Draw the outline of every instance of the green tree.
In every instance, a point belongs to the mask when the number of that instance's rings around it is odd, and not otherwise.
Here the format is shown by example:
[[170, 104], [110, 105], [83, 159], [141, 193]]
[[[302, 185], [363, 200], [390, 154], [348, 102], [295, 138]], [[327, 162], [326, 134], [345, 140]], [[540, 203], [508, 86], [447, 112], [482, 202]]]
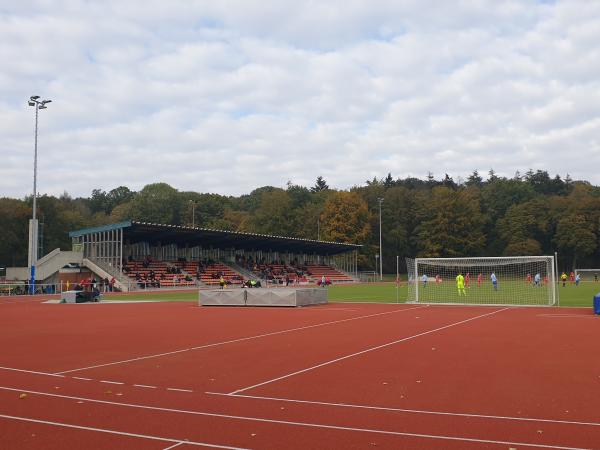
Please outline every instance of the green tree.
[[281, 189], [275, 189], [269, 192], [264, 192], [261, 196], [261, 200], [259, 205], [251, 219], [251, 228], [253, 232], [275, 235], [289, 235], [293, 224], [292, 220], [291, 200], [287, 192]]
[[543, 247], [541, 243], [550, 228], [551, 218], [549, 211], [549, 202], [544, 198], [536, 198], [527, 202], [511, 206], [506, 213], [504, 217], [499, 220], [496, 225], [504, 245], [503, 254], [507, 256], [530, 255], [539, 255], [543, 253]]
[[165, 183], [157, 183], [146, 185], [133, 199], [131, 205], [131, 218], [137, 220], [154, 223], [169, 224], [180, 224], [180, 218], [179, 214], [180, 208], [180, 201], [177, 190]]
[[32, 211], [25, 201], [0, 197], [0, 267], [15, 266], [23, 266], [27, 265], [28, 227], [29, 220], [31, 217]]
[[[430, 201], [421, 201], [417, 199], [422, 208], [418, 214], [419, 223], [414, 230], [413, 240], [419, 256], [430, 257], [443, 257], [476, 256], [481, 255], [485, 247], [485, 237], [483, 230], [485, 219], [481, 212], [478, 191], [470, 189], [463, 189], [455, 191], [447, 187], [437, 187], [432, 190]], [[428, 198], [422, 194], [421, 198]]]
[[592, 254], [596, 251], [598, 242], [597, 237], [597, 225], [586, 219], [583, 214], [569, 214], [559, 220], [556, 229], [556, 233], [554, 237], [554, 241], [562, 253], [571, 258], [572, 264], [571, 268], [576, 268], [578, 259]]
[[324, 190], [329, 189], [329, 187], [323, 177], [319, 175], [316, 180], [316, 181], [315, 185], [311, 188], [311, 192], [315, 193]]

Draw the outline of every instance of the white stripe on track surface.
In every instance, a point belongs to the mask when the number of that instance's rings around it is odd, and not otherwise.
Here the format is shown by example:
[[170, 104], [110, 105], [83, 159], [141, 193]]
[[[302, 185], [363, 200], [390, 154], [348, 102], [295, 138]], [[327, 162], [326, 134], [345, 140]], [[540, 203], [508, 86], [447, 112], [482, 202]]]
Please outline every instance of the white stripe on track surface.
[[510, 307], [505, 308], [460, 321], [431, 330], [407, 337], [383, 344], [360, 351], [331, 360], [297, 371], [275, 378], [230, 392], [229, 394], [232, 395], [265, 385], [319, 368], [376, 350], [394, 345], [403, 342], [414, 339], [418, 337], [430, 334], [452, 327], [485, 317], [490, 316], [509, 309]]
[[11, 420], [23, 421], [33, 423], [56, 426], [61, 427], [81, 430], [98, 432], [117, 435], [144, 439], [160, 441], [164, 442], [175, 443], [175, 445], [168, 447], [169, 449], [182, 444], [232, 450], [249, 450], [242, 448], [192, 441], [161, 437], [120, 431], [107, 429], [70, 424], [23, 417], [0, 414], [0, 418]]
[[[421, 438], [435, 440], [482, 443], [487, 444], [509, 445], [519, 447], [527, 447], [566, 450], [590, 450], [585, 448], [544, 444], [505, 441], [441, 435], [392, 431], [375, 429], [322, 424], [316, 423], [291, 421], [232, 415], [160, 407], [137, 404], [114, 402], [110, 401], [48, 393], [0, 386], [0, 390], [10, 391], [58, 398], [69, 399], [116, 406], [166, 412], [244, 421], [284, 425], [309, 428], [368, 433], [372, 434]], [[170, 442], [182, 442], [187, 444], [191, 441], [182, 441], [171, 438]], [[19, 419], [15, 417], [0, 415], [0, 417]], [[159, 437], [155, 439], [167, 441], [169, 439]], [[193, 445], [211, 445], [198, 443]], [[34, 420], [23, 418], [23, 420], [35, 421]], [[220, 447], [224, 449], [233, 447]]]
[[257, 339], [272, 336], [324, 326], [385, 315], [429, 307], [429, 305], [420, 305], [416, 307], [399, 309], [362, 316], [332, 321], [284, 330], [262, 334], [208, 344], [182, 349], [150, 355], [132, 358], [123, 360], [100, 364], [79, 368], [56, 372], [56, 375], [64, 374], [102, 367], [132, 362], [176, 354], [234, 343]]

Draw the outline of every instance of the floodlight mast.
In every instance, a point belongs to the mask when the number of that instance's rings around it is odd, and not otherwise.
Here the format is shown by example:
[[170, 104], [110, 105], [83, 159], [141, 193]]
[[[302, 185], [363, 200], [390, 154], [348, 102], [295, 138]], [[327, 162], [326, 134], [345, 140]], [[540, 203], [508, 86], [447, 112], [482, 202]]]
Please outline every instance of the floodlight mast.
[[379, 206], [379, 258], [380, 280], [381, 282], [383, 278], [382, 275], [383, 260], [382, 249], [382, 202], [385, 200], [382, 198], [378, 198]]
[[30, 273], [29, 294], [35, 294], [36, 269], [36, 265], [38, 257], [38, 235], [37, 212], [37, 163], [38, 131], [38, 115], [39, 109], [47, 109], [46, 104], [51, 102], [51, 100], [39, 100], [40, 96], [36, 95], [30, 97], [28, 105], [35, 107], [35, 123], [34, 146], [34, 163], [33, 186], [33, 194], [32, 219], [30, 227], [29, 259], [30, 269]]

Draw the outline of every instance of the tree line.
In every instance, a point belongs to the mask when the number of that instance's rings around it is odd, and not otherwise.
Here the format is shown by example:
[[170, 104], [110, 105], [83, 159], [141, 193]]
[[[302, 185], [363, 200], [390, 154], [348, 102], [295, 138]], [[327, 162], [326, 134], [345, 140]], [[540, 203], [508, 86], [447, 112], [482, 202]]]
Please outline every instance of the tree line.
[[[152, 183], [135, 193], [124, 185], [108, 191], [94, 189], [88, 198], [73, 198], [66, 193], [58, 197], [45, 195], [38, 198], [38, 214], [41, 224], [41, 242], [44, 254], [58, 247], [66, 250], [71, 246], [68, 231], [131, 219], [150, 222], [279, 235], [363, 244], [358, 264], [361, 270], [372, 270], [379, 250], [379, 208], [381, 203], [383, 260], [383, 271], [394, 273], [396, 266], [396, 255], [400, 255], [402, 267], [405, 256], [434, 257], [537, 255], [558, 253], [562, 269], [577, 267], [600, 267], [600, 188], [585, 181], [574, 181], [570, 177], [550, 176], [546, 170], [530, 170], [522, 175], [517, 172], [513, 178], [500, 177], [491, 169], [485, 179], [476, 170], [465, 180], [455, 180], [447, 174], [438, 180], [431, 173], [424, 179], [414, 178], [394, 179], [391, 174], [371, 180], [347, 190], [331, 189], [320, 175], [312, 188], [288, 182], [286, 188], [265, 186], [238, 197], [178, 190], [165, 183]], [[0, 198], [0, 267], [26, 265], [28, 224], [32, 211], [32, 197], [22, 199]]]

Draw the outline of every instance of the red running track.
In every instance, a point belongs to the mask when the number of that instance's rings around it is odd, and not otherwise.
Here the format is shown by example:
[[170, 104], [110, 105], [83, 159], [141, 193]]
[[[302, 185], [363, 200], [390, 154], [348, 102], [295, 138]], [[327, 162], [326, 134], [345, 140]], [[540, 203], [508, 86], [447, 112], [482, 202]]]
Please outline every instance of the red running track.
[[204, 308], [188, 303], [102, 304], [58, 305], [33, 302], [0, 303], [0, 449], [118, 448], [133, 449], [251, 448], [256, 449], [520, 449], [539, 448], [600, 449], [600, 361], [596, 356], [600, 335], [599, 320], [585, 309], [422, 306], [418, 305], [335, 304], [306, 308]]

